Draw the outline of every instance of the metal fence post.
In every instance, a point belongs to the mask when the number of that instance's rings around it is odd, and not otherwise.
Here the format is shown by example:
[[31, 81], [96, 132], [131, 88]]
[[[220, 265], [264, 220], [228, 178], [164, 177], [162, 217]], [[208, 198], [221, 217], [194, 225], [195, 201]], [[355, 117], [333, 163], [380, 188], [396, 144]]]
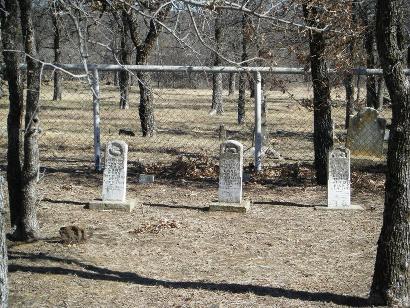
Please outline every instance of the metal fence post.
[[101, 161], [100, 128], [100, 97], [99, 78], [98, 69], [94, 68], [92, 71], [93, 79], [93, 84], [92, 82], [93, 90], [93, 115], [94, 137], [94, 147], [95, 167], [95, 171], [101, 171]]
[[3, 191], [3, 186], [4, 180], [2, 176], [0, 176], [0, 307], [8, 308], [8, 260], [6, 240], [5, 219]]
[[262, 169], [262, 118], [261, 114], [262, 106], [262, 93], [261, 78], [261, 74], [258, 70], [254, 75], [255, 81], [255, 136], [255, 171], [259, 173]]

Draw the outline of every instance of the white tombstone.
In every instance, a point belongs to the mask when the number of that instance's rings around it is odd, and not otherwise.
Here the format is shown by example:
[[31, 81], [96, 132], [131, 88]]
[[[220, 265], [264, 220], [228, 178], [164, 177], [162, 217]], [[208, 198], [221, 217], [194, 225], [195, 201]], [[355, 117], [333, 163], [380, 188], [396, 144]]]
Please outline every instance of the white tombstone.
[[250, 205], [249, 201], [244, 201], [242, 197], [243, 195], [242, 189], [243, 175], [243, 146], [239, 141], [229, 140], [221, 144], [220, 151], [219, 179], [218, 198], [218, 202], [214, 203], [210, 206], [210, 210], [236, 211], [237, 212], [246, 212]]
[[127, 167], [128, 145], [123, 141], [116, 140], [108, 142], [105, 154], [105, 166], [103, 174], [102, 196], [102, 200], [95, 200], [88, 203], [88, 207], [91, 209], [132, 211], [135, 206], [135, 199], [127, 200], [126, 195], [127, 173]]
[[328, 207], [350, 207], [350, 162], [350, 153], [349, 149], [340, 147], [329, 151], [328, 156], [328, 183], [327, 187], [328, 197]]
[[103, 176], [102, 201], [126, 201], [126, 189], [127, 169], [127, 165], [128, 145], [123, 141], [116, 141], [108, 142], [105, 154], [105, 164]]

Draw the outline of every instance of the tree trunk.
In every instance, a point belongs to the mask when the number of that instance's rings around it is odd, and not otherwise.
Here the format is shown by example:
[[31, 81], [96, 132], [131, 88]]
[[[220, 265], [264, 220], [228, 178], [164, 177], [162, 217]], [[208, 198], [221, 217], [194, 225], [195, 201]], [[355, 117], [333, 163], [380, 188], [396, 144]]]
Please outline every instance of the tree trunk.
[[37, 175], [39, 163], [39, 150], [38, 146], [39, 124], [39, 97], [40, 87], [41, 69], [39, 62], [35, 61], [37, 55], [35, 47], [34, 30], [32, 18], [32, 5], [31, 0], [20, 0], [21, 24], [24, 42], [24, 48], [26, 53], [27, 73], [27, 86], [26, 105], [25, 124], [24, 147], [24, 161], [22, 173], [22, 180], [23, 230], [23, 240], [34, 240], [38, 238], [39, 232], [36, 209], [37, 199]]
[[249, 74], [247, 75], [248, 79], [248, 83], [250, 92], [250, 98], [255, 98], [255, 90], [253, 76]]
[[149, 73], [142, 72], [138, 72], [137, 75], [138, 79], [138, 83], [140, 91], [140, 95], [139, 114], [142, 132], [143, 137], [150, 137], [154, 136], [155, 132], [154, 106], [154, 100], [152, 91], [150, 83], [151, 82], [150, 78]]
[[230, 73], [229, 76], [228, 94], [230, 96], [234, 94], [235, 92], [235, 86], [236, 86], [235, 82], [236, 77], [236, 73]]
[[246, 85], [247, 77], [246, 73], [240, 73], [239, 76], [239, 82], [238, 89], [239, 91], [237, 104], [238, 106], [238, 124], [242, 125], [243, 124], [245, 123], [245, 113], [246, 93]]
[[[249, 65], [245, 62], [248, 58], [248, 52], [249, 42], [251, 38], [252, 32], [252, 21], [250, 16], [246, 13], [242, 13], [242, 53], [241, 58], [242, 62], [242, 66], [247, 66]], [[237, 104], [238, 108], [238, 124], [242, 125], [245, 121], [245, 114], [246, 92], [246, 82], [248, 77], [246, 73], [240, 73], [239, 76], [238, 88], [239, 92]]]
[[[375, 42], [375, 26], [373, 18], [375, 9], [374, 1], [366, 0], [358, 3], [359, 10], [359, 15], [365, 27], [364, 38], [364, 46], [366, 53], [366, 64], [367, 68], [372, 69], [376, 67]], [[376, 108], [377, 102], [377, 90], [376, 75], [366, 75], [366, 103], [367, 107]]]
[[129, 83], [130, 85], [129, 78], [129, 72], [127, 71], [123, 71], [123, 70], [119, 72], [119, 79], [120, 95], [120, 99], [119, 108], [122, 109], [129, 109]]
[[118, 71], [114, 71], [113, 75], [114, 74], [113, 78], [114, 76], [114, 80], [113, 82], [115, 87], [119, 86], [119, 73]]
[[222, 74], [220, 73], [214, 73], [213, 76], [213, 83], [212, 104], [212, 110], [216, 112], [216, 114], [222, 114], [223, 112], [223, 83]]
[[[2, 99], [4, 95], [3, 86], [3, 76], [0, 72], [0, 99]], [[0, 39], [1, 41], [1, 36]]]
[[267, 98], [265, 94], [264, 86], [264, 82], [262, 82], [262, 90], [263, 96], [262, 94], [261, 111], [261, 119], [262, 135], [262, 139], [264, 144], [269, 140], [267, 120], [267, 112], [268, 108], [267, 103]]
[[407, 68], [410, 68], [410, 47], [409, 45], [407, 52]]
[[373, 280], [371, 288], [371, 300], [376, 304], [400, 307], [410, 307], [410, 206], [409, 201], [410, 187], [410, 86], [404, 73], [405, 63], [402, 51], [403, 43], [402, 9], [405, 3], [401, 0], [377, 0], [377, 43], [386, 85], [389, 92], [392, 104], [392, 120], [387, 158], [387, 169], [385, 189], [385, 207], [383, 217], [383, 224], [378, 244]]
[[[54, 64], [58, 66], [61, 62], [60, 36], [60, 29], [59, 22], [57, 16], [58, 12], [56, 7], [54, 5], [54, 9], [52, 13], [52, 21], [54, 29]], [[62, 99], [61, 77], [61, 73], [59, 70], [55, 70], [54, 73], [54, 82], [53, 101], [57, 101]]]
[[344, 83], [346, 96], [346, 109], [345, 126], [346, 130], [349, 127], [350, 117], [354, 112], [354, 91], [353, 78], [353, 74], [349, 72], [350, 73], [347, 73], [344, 79]]
[[[367, 28], [365, 33], [365, 37], [366, 61], [367, 69], [371, 69], [375, 68], [376, 61], [375, 58], [374, 39], [374, 35], [373, 26], [367, 22]], [[377, 98], [376, 75], [368, 75], [366, 81], [366, 103], [367, 107], [376, 108], [377, 104]]]
[[378, 110], [382, 110], [383, 108], [384, 89], [384, 80], [382, 76], [378, 76], [376, 81], [377, 83], [377, 97], [376, 104], [375, 108]]
[[[219, 114], [223, 114], [223, 82], [221, 73], [213, 73], [213, 85], [212, 106], [212, 110]], [[221, 65], [221, 60], [219, 54], [221, 52], [222, 36], [222, 24], [220, 12], [218, 12], [215, 21], [215, 27], [214, 31], [216, 48], [215, 49], [216, 51], [214, 55], [214, 66], [218, 66]]]
[[[121, 61], [123, 65], [129, 65], [131, 61], [131, 57], [128, 44], [127, 27], [127, 19], [126, 12], [123, 11], [121, 17], [121, 46], [120, 53]], [[119, 78], [120, 98], [119, 109], [129, 109], [129, 95], [130, 79], [130, 75], [128, 71], [122, 70], [119, 73]]]
[[[151, 83], [150, 73], [144, 72], [137, 72], [138, 84], [140, 92], [139, 115], [142, 133], [142, 137], [151, 137], [155, 135], [155, 128], [154, 105], [154, 99], [152, 90]], [[148, 57], [149, 48], [142, 48], [137, 50], [136, 64], [141, 65], [145, 64]]]
[[[309, 35], [310, 59], [314, 96], [313, 100], [314, 106], [314, 146], [315, 158], [316, 180], [319, 185], [327, 185], [327, 157], [328, 151], [333, 147], [333, 136], [330, 97], [330, 88], [326, 62], [325, 57], [325, 52], [326, 40], [323, 32], [319, 32], [310, 30]], [[322, 28], [323, 26], [318, 19], [320, 18], [316, 7], [312, 6], [304, 5], [304, 14], [307, 25], [315, 27]]]
[[[126, 18], [131, 39], [136, 49], [136, 64], [146, 64], [149, 54], [153, 48], [155, 42], [159, 35], [162, 26], [157, 22], [162, 22], [167, 16], [172, 6], [169, 4], [165, 6], [162, 6], [160, 10], [156, 12], [156, 19], [151, 19], [148, 33], [147, 33], [144, 41], [142, 43], [137, 26], [137, 20], [134, 19], [132, 11], [126, 14]], [[139, 115], [140, 119], [142, 134], [145, 137], [152, 137], [155, 133], [154, 104], [153, 94], [150, 83], [150, 76], [148, 73], [140, 72], [137, 74], [140, 93]]]
[[8, 139], [7, 162], [7, 172], [8, 190], [10, 214], [10, 219], [13, 235], [16, 239], [20, 239], [22, 231], [22, 200], [21, 191], [22, 187], [21, 176], [22, 171], [21, 160], [21, 137], [20, 133], [22, 125], [23, 107], [23, 93], [19, 71], [19, 58], [17, 53], [4, 51], [7, 50], [16, 50], [19, 48], [17, 42], [17, 32], [19, 28], [18, 15], [19, 8], [17, 0], [10, 0], [5, 2], [5, 10], [0, 9], [2, 32], [3, 56], [6, 67], [5, 70], [5, 77], [8, 81], [9, 97], [9, 111], [7, 121]]
[[0, 175], [0, 307], [7, 308], [8, 306], [8, 279], [7, 275], [8, 271], [8, 260], [6, 240], [5, 215], [4, 207], [5, 209], [3, 194], [3, 187], [4, 179]]

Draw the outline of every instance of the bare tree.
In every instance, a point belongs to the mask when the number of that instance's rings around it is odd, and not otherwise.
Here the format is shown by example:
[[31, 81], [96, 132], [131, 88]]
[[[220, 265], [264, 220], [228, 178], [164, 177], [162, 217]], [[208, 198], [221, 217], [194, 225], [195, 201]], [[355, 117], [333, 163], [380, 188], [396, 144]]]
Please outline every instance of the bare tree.
[[36, 211], [37, 200], [37, 175], [39, 164], [39, 157], [38, 138], [40, 130], [39, 108], [40, 110], [39, 100], [41, 73], [41, 66], [37, 59], [37, 52], [35, 46], [34, 32], [32, 16], [32, 4], [31, 0], [19, 0], [21, 25], [23, 36], [27, 67], [27, 88], [25, 118], [24, 145], [24, 160], [22, 172], [22, 217], [23, 227], [22, 238], [25, 240], [34, 240], [38, 238], [39, 228]]
[[[314, 138], [315, 158], [316, 180], [318, 184], [325, 185], [327, 182], [327, 155], [329, 150], [333, 146], [332, 129], [332, 123], [330, 97], [330, 87], [328, 73], [328, 67], [325, 58], [326, 39], [324, 32], [309, 30], [310, 61], [314, 95], [313, 101], [314, 109]], [[318, 5], [308, 3], [303, 6], [305, 20], [308, 26], [317, 28], [324, 27], [320, 22], [320, 12], [323, 8]]]
[[[246, 13], [242, 13], [242, 22], [241, 20], [242, 28], [242, 52], [241, 56], [242, 66], [248, 66], [247, 59], [248, 61], [248, 51], [251, 38], [254, 33], [254, 28], [252, 23], [252, 19], [250, 15]], [[244, 124], [245, 120], [245, 113], [246, 95], [247, 73], [240, 73], [239, 76], [238, 93], [239, 91], [237, 103], [238, 109], [238, 124]]]
[[354, 77], [352, 73], [350, 72], [346, 72], [343, 82], [344, 82], [346, 97], [346, 109], [345, 122], [345, 126], [346, 130], [349, 127], [350, 117], [354, 112], [354, 88], [353, 81]]
[[[377, 59], [376, 58], [375, 33], [375, 22], [374, 18], [375, 10], [375, 5], [374, 1], [365, 0], [367, 1], [363, 1], [360, 7], [360, 16], [365, 28], [364, 35], [364, 45], [366, 53], [366, 67], [370, 69], [376, 68]], [[368, 75], [366, 79], [366, 105], [369, 107], [377, 108], [377, 83], [375, 75]]]
[[[1, 3], [2, 33], [4, 51], [3, 53], [6, 66], [6, 73], [9, 89], [8, 142], [8, 150], [7, 157], [8, 161], [7, 172], [11, 223], [13, 231], [11, 238], [15, 240], [33, 240], [37, 238], [39, 228], [36, 213], [38, 160], [39, 160], [37, 139], [39, 132], [39, 114], [40, 66], [37, 57], [34, 37], [31, 0], [8, 0]], [[27, 70], [27, 88], [23, 154], [21, 154], [21, 138], [20, 134], [23, 111], [23, 94], [19, 71], [17, 32], [19, 28], [18, 14], [20, 6], [20, 20], [26, 56]]]
[[[346, 48], [347, 52], [346, 56], [349, 67], [345, 73], [343, 81], [345, 89], [346, 104], [345, 125], [346, 130], [349, 127], [350, 117], [354, 112], [354, 94], [355, 90], [353, 82], [354, 80], [354, 76], [350, 69], [354, 64], [356, 59], [355, 54], [355, 50], [357, 46], [357, 38], [352, 35], [348, 40]], [[357, 24], [358, 20], [357, 16], [358, 14], [358, 5], [354, 3], [352, 5], [352, 11], [351, 15], [353, 24]]]
[[19, 46], [17, 42], [18, 37], [19, 25], [18, 14], [19, 8], [17, 0], [2, 1], [0, 10], [1, 18], [2, 41], [3, 49], [3, 55], [5, 66], [5, 78], [8, 82], [9, 98], [9, 111], [7, 121], [8, 138], [7, 159], [7, 172], [8, 190], [10, 213], [10, 220], [13, 232], [18, 240], [21, 236], [23, 227], [21, 218], [23, 214], [22, 201], [22, 159], [21, 155], [22, 139], [20, 133], [22, 127], [23, 107], [23, 92], [21, 82], [19, 67], [19, 55], [13, 50], [18, 50]]
[[[222, 73], [213, 73], [213, 83], [212, 106], [212, 112], [219, 114], [223, 114], [223, 86]], [[218, 66], [222, 64], [220, 56], [221, 51], [222, 47], [223, 33], [223, 28], [221, 11], [217, 11], [214, 22], [214, 34], [215, 44], [214, 63], [213, 61], [214, 66]]]
[[228, 94], [229, 96], [234, 94], [235, 93], [236, 83], [236, 73], [231, 73], [229, 74], [228, 89]]
[[[120, 24], [120, 56], [121, 64], [126, 65], [131, 64], [131, 52], [129, 44], [129, 31], [126, 13], [124, 9], [121, 13]], [[120, 101], [119, 105], [121, 109], [129, 109], [129, 98], [130, 78], [130, 74], [127, 70], [122, 70], [119, 74]]]
[[[142, 31], [137, 27], [138, 23], [133, 10], [127, 11], [127, 20], [131, 38], [132, 41], [136, 50], [136, 64], [146, 64], [148, 60], [148, 57], [154, 46], [156, 40], [162, 28], [161, 24], [165, 19], [170, 11], [171, 7], [171, 4], [161, 5], [155, 2], [151, 3], [147, 1], [144, 7], [150, 11], [155, 12], [155, 16], [151, 16], [149, 23], [149, 28], [144, 40], [142, 40], [141, 35]], [[140, 94], [139, 114], [142, 132], [143, 137], [152, 137], [155, 132], [154, 107], [154, 99], [150, 83], [151, 83], [150, 75], [145, 72], [138, 72], [137, 75]]]
[[[57, 65], [61, 64], [61, 49], [60, 45], [61, 27], [59, 17], [60, 12], [58, 4], [54, 1], [51, 6], [51, 14], [54, 31], [53, 47], [54, 53], [54, 64]], [[60, 70], [55, 70], [53, 74], [54, 83], [53, 94], [53, 100], [56, 101], [61, 100], [62, 98], [61, 77], [62, 78]]]
[[409, 157], [410, 141], [410, 84], [404, 73], [405, 63], [402, 10], [405, 3], [401, 0], [378, 0], [376, 21], [377, 31], [377, 45], [386, 84], [391, 100], [393, 113], [387, 158], [387, 169], [385, 189], [385, 207], [383, 217], [383, 224], [378, 243], [377, 253], [371, 292], [372, 303], [397, 307], [410, 307], [410, 203], [409, 199], [410, 191], [410, 161]]

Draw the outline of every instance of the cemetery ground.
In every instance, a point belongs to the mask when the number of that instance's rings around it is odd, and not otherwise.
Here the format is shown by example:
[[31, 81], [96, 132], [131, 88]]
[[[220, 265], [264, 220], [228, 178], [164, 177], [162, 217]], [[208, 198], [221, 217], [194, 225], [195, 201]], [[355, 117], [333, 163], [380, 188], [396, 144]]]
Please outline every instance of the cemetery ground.
[[[352, 168], [352, 203], [363, 205], [365, 211], [333, 211], [315, 210], [315, 206], [326, 203], [326, 188], [314, 185], [312, 165], [312, 111], [297, 102], [289, 103], [289, 99], [270, 93], [268, 119], [270, 134], [269, 144], [281, 155], [266, 154], [266, 169], [259, 175], [251, 173], [252, 155], [245, 156], [245, 172], [251, 176], [244, 184], [244, 198], [253, 201], [249, 213], [207, 212], [207, 206], [217, 198], [218, 180], [218, 128], [222, 118], [229, 136], [242, 142], [248, 150], [251, 146], [252, 105], [248, 107], [246, 128], [235, 127], [234, 99], [222, 117], [208, 117], [210, 99], [208, 93], [198, 93], [193, 104], [189, 100], [192, 95], [178, 94], [177, 90], [170, 90], [159, 94], [157, 115], [159, 132], [153, 143], [139, 137], [137, 111], [132, 107], [127, 111], [117, 111], [117, 96], [108, 91], [102, 93], [102, 138], [104, 145], [108, 140], [121, 139], [129, 144], [127, 197], [139, 200], [136, 210], [130, 213], [115, 211], [93, 211], [84, 209], [86, 203], [101, 196], [102, 174], [93, 172], [92, 139], [92, 110], [89, 92], [66, 94], [61, 103], [46, 101], [47, 91], [43, 91], [43, 132], [40, 142], [42, 177], [39, 183], [40, 192], [39, 217], [43, 239], [32, 243], [9, 243], [10, 307], [244, 307], [267, 306], [287, 307], [346, 306], [366, 306], [383, 212], [384, 168], [382, 162]], [[88, 238], [84, 243], [67, 245], [61, 243], [58, 234], [60, 226], [77, 225], [87, 230]], [[155, 183], [139, 184], [136, 179], [140, 172], [155, 174]], [[118, 128], [132, 127], [138, 136], [118, 136]], [[343, 107], [335, 107], [336, 128], [342, 127]], [[5, 100], [1, 104], [1, 122], [5, 123]], [[175, 101], [185, 108], [178, 109], [170, 101]], [[4, 148], [5, 142], [3, 137], [0, 145]]]
[[[217, 179], [205, 183], [201, 180], [159, 179], [153, 184], [145, 185], [137, 184], [129, 176], [128, 196], [142, 201], [132, 213], [113, 211], [94, 211], [83, 209], [87, 201], [100, 195], [102, 178], [91, 171], [89, 166], [78, 166], [78, 172], [54, 172], [45, 177], [41, 187], [43, 196], [39, 211], [39, 217], [44, 240], [28, 244], [11, 244], [9, 248], [11, 307], [244, 307], [267, 306], [289, 307], [342, 306], [364, 306], [372, 276], [377, 240], [381, 223], [383, 203], [383, 183], [381, 175], [369, 175], [355, 172], [353, 178], [353, 203], [364, 205], [366, 211], [332, 211], [314, 210], [314, 206], [327, 200], [325, 189], [307, 182], [290, 186], [257, 181], [244, 185], [245, 197], [254, 201], [249, 213], [208, 212], [204, 209], [217, 197]], [[85, 243], [70, 245], [59, 244], [58, 232], [60, 227], [74, 224], [83, 227], [91, 235]]]

